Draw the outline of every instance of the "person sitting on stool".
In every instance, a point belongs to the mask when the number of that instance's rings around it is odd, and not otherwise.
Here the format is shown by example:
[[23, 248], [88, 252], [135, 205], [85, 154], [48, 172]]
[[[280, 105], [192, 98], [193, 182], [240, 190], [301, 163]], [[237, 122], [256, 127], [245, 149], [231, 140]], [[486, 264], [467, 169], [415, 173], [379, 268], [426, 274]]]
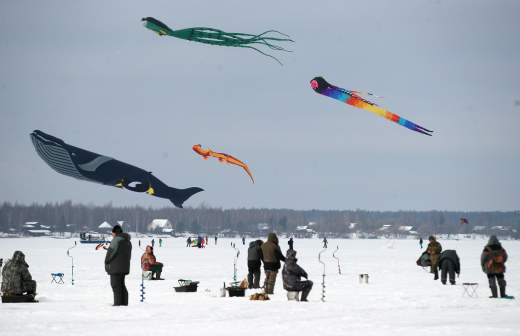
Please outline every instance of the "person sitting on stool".
[[300, 301], [307, 301], [307, 297], [311, 290], [313, 285], [313, 282], [309, 280], [301, 281], [301, 277], [308, 279], [307, 273], [297, 264], [296, 251], [291, 249], [287, 251], [286, 260], [282, 271], [283, 283], [283, 287], [288, 291], [301, 291], [301, 297]]
[[163, 267], [162, 263], [156, 261], [156, 258], [153, 252], [153, 247], [149, 245], [146, 248], [145, 253], [142, 255], [141, 260], [142, 270], [145, 271], [151, 271], [152, 273], [152, 280], [162, 280], [164, 279], [160, 277], [162, 272]]
[[8, 260], [2, 271], [2, 280], [1, 289], [3, 293], [3, 297], [2, 298], [4, 302], [38, 302], [34, 300], [36, 293], [36, 284], [28, 270], [29, 266], [26, 262], [24, 253], [20, 251], [15, 251], [11, 260]]

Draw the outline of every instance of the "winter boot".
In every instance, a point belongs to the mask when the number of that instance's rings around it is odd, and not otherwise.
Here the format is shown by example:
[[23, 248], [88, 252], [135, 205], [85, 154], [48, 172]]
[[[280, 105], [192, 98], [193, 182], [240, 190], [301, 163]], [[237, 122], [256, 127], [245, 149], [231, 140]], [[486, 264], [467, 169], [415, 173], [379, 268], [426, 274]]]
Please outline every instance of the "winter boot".
[[161, 274], [162, 272], [160, 271], [156, 273], [155, 280], [163, 280], [165, 279], [161, 278]]
[[507, 298], [508, 296], [506, 294], [506, 280], [504, 279], [499, 279], [498, 282], [498, 284], [500, 292], [500, 297], [503, 298]]
[[497, 298], [498, 294], [497, 292], [497, 288], [496, 284], [495, 279], [496, 278], [492, 277], [488, 279], [489, 281], [489, 285], [491, 290], [492, 296], [489, 297], [491, 298]]

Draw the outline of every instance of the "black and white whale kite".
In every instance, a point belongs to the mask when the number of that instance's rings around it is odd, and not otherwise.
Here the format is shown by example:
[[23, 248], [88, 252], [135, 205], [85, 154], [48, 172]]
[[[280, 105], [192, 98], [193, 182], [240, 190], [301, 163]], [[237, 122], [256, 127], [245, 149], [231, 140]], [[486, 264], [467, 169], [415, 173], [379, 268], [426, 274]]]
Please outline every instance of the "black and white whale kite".
[[127, 189], [136, 192], [145, 192], [150, 195], [168, 199], [177, 207], [182, 208], [182, 204], [193, 195], [204, 190], [197, 187], [192, 187], [184, 189], [177, 189], [166, 185], [151, 173], [139, 168], [112, 158], [69, 145], [62, 140], [38, 130], [34, 130], [30, 135], [34, 146], [39, 156], [53, 169], [59, 173], [82, 180], [104, 184]]

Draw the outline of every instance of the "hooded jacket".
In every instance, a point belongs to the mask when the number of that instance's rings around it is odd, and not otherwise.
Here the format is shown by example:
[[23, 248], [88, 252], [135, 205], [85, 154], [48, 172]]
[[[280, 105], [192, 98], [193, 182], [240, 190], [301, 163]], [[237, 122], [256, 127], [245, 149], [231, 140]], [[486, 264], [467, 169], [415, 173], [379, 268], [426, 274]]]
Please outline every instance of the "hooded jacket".
[[306, 272], [297, 264], [296, 251], [294, 250], [287, 250], [287, 256], [282, 272], [283, 282], [283, 286], [285, 290], [292, 291], [298, 291], [302, 290], [303, 286], [301, 279], [301, 277], [307, 278], [308, 276]]
[[263, 254], [264, 269], [267, 270], [276, 272], [280, 269], [281, 265], [280, 260], [285, 261], [285, 258], [282, 253], [278, 244], [278, 239], [275, 233], [269, 233], [267, 241], [261, 245], [262, 254]]
[[32, 281], [32, 277], [28, 269], [29, 267], [25, 260], [25, 255], [20, 251], [15, 251], [11, 260], [7, 261], [2, 271], [2, 280], [1, 289], [4, 294], [13, 295], [18, 295], [23, 294], [24, 282]]
[[490, 238], [481, 255], [481, 266], [484, 273], [489, 274], [497, 274], [504, 273], [506, 269], [505, 264], [507, 260], [508, 256], [506, 252], [502, 247], [499, 241], [496, 236], [492, 235]]
[[129, 274], [130, 268], [130, 263], [132, 246], [130, 240], [130, 236], [126, 233], [120, 233], [113, 238], [109, 247], [106, 254], [105, 261], [105, 269], [107, 273], [111, 275], [120, 274]]

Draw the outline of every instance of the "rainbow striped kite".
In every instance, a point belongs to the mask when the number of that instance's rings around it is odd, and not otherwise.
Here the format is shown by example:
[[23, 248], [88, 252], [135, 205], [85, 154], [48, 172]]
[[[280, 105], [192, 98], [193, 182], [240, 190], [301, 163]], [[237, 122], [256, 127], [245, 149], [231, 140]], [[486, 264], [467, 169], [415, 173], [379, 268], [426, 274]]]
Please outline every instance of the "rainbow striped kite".
[[[427, 129], [399, 116], [390, 112], [383, 108], [373, 103], [362, 98], [359, 92], [346, 90], [330, 84], [322, 77], [316, 77], [310, 81], [312, 89], [316, 92], [346, 103], [355, 107], [361, 108], [376, 114], [389, 120], [397, 123], [414, 131], [431, 136], [433, 131]], [[372, 95], [374, 94], [368, 93], [366, 94], [374, 96]]]

